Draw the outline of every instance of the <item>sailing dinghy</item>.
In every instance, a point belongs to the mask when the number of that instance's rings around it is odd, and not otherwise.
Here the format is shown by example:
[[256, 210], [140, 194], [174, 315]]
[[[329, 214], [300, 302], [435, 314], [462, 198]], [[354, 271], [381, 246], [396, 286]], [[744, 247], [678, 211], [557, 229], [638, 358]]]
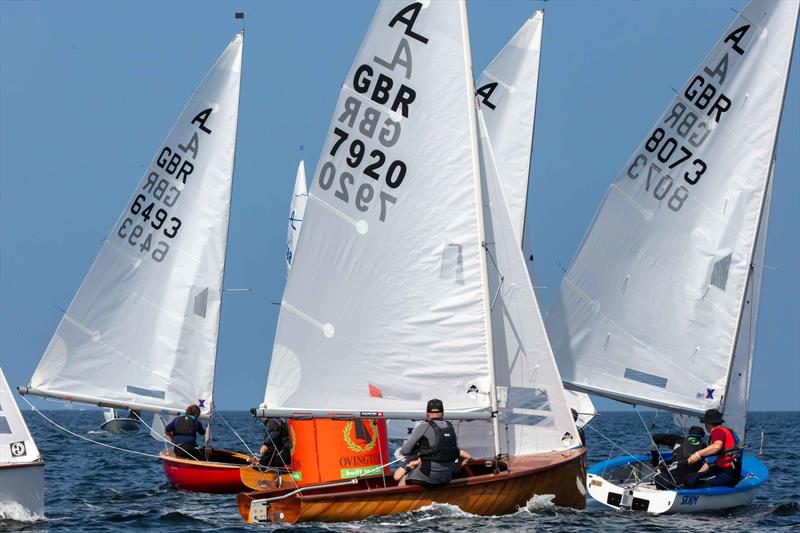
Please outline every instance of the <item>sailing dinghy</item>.
[[0, 518], [27, 521], [44, 518], [43, 486], [44, 482], [44, 462], [21, 414], [1, 368], [0, 371]]
[[536, 495], [552, 494], [557, 505], [583, 508], [583, 456], [520, 247], [498, 178], [485, 126], [476, 112], [465, 2], [434, 1], [428, 2], [381, 2], [340, 94], [328, 136], [309, 192], [302, 230], [283, 297], [264, 402], [255, 412], [261, 417], [424, 420], [424, 404], [433, 395], [444, 401], [446, 419], [453, 421], [460, 435], [464, 426], [481, 425], [487, 456], [466, 464], [449, 485], [440, 488], [398, 487], [389, 474], [323, 484], [239, 494], [239, 511], [248, 522], [349, 521], [419, 509], [434, 502], [449, 503], [473, 514], [492, 515], [514, 512]]
[[[727, 425], [744, 441], [756, 319], [765, 252], [776, 143], [800, 7], [795, 1], [754, 1], [747, 5], [660, 117], [611, 186], [561, 286], [559, 296], [549, 316], [548, 328], [564, 379], [573, 388], [624, 402], [695, 416], [711, 408], [721, 410]], [[744, 455], [741, 481], [734, 487], [717, 487], [688, 490], [657, 490], [652, 482], [654, 473], [644, 457], [619, 457], [594, 466], [588, 474], [590, 495], [609, 507], [659, 513], [695, 512], [747, 505], [767, 478], [768, 471], [756, 457]]]
[[[20, 393], [166, 416], [181, 415], [188, 405], [199, 404], [203, 418], [212, 417], [212, 399], [237, 128], [243, 37], [241, 33], [233, 38], [194, 94], [145, 173], [60, 322], [27, 387], [19, 387]], [[177, 488], [206, 492], [235, 492], [242, 489], [238, 467], [248, 462], [248, 456], [221, 449], [207, 449], [207, 461], [177, 458], [171, 450], [160, 454], [167, 477]]]
[[127, 412], [112, 408], [107, 408], [103, 410], [104, 422], [101, 426], [101, 430], [110, 433], [125, 433], [138, 431], [141, 425], [141, 422], [135, 413]]

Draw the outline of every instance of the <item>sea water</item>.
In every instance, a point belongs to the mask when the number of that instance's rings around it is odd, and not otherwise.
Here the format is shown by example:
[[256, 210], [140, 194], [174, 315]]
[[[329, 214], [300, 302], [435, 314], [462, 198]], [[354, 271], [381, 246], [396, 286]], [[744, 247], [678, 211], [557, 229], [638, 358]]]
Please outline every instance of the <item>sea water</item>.
[[[45, 519], [33, 522], [21, 521], [6, 517], [0, 518], [0, 530], [37, 531], [123, 531], [166, 529], [173, 533], [217, 530], [232, 531], [285, 530], [285, 526], [245, 524], [237, 511], [235, 495], [211, 495], [182, 492], [169, 487], [158, 459], [125, 453], [81, 440], [57, 429], [34, 412], [26, 411], [24, 415], [38, 446], [45, 458]], [[451, 505], [435, 505], [415, 512], [342, 524], [302, 524], [303, 531], [383, 532], [434, 531], [439, 532], [531, 530], [577, 531], [590, 530], [621, 531], [673, 530], [680, 531], [771, 531], [781, 528], [800, 528], [800, 448], [794, 435], [800, 423], [800, 413], [771, 413], [750, 413], [748, 431], [749, 453], [757, 453], [763, 429], [764, 439], [763, 461], [770, 469], [770, 478], [750, 506], [722, 512], [693, 515], [650, 516], [631, 512], [617, 512], [589, 499], [586, 511], [578, 511], [554, 507], [546, 494], [533, 497], [526, 507], [511, 515], [498, 517], [472, 516]], [[586, 430], [589, 464], [625, 453], [643, 453], [649, 450], [648, 430], [654, 432], [672, 432], [671, 417], [643, 411], [644, 426], [637, 412], [602, 412]], [[46, 412], [54, 421], [85, 437], [114, 446], [155, 454], [160, 447], [146, 429], [134, 434], [111, 435], [98, 431], [103, 420], [102, 411], [64, 411]], [[221, 412], [222, 416], [238, 431], [250, 448], [257, 450], [262, 435], [259, 423], [246, 412]], [[219, 447], [247, 452], [244, 444], [220, 421], [214, 421], [214, 440]]]

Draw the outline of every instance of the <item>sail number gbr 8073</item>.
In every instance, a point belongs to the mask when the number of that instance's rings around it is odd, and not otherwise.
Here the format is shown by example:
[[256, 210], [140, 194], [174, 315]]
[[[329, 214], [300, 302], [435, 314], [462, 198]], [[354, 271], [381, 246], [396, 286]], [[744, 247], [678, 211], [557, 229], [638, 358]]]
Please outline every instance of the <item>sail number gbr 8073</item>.
[[[721, 55], [714, 66], [710, 64], [704, 65], [701, 72], [693, 78], [675, 100], [669, 111], [644, 142], [640, 153], [636, 154], [626, 171], [627, 177], [640, 183], [659, 202], [665, 200], [669, 209], [675, 212], [679, 212], [690, 195], [691, 188], [699, 183], [709, 169], [709, 165], [698, 153], [711, 133], [721, 122], [733, 105], [732, 99], [722, 91], [732, 63], [746, 53], [742, 42], [751, 26], [746, 25], [736, 29], [725, 37], [723, 42], [731, 47]], [[713, 59], [718, 56], [712, 53], [709, 57]]]
[[213, 110], [209, 108], [200, 112], [192, 119], [191, 124], [198, 126], [186, 144], [177, 143], [177, 149], [169, 145], [162, 147], [154, 163], [156, 167], [148, 172], [138, 193], [134, 198], [116, 232], [117, 236], [129, 245], [138, 248], [140, 253], [149, 252], [154, 261], [162, 262], [170, 250], [170, 243], [180, 232], [182, 220], [171, 212], [181, 197], [181, 192], [195, 168], [195, 164], [199, 151], [199, 140], [198, 131], [209, 136], [213, 132], [205, 125]]
[[[323, 153], [326, 160], [321, 161], [316, 182], [322, 191], [327, 191], [340, 201], [352, 205], [361, 213], [376, 210], [379, 221], [385, 222], [393, 205], [398, 201], [397, 193], [407, 176], [408, 168], [405, 161], [392, 158], [391, 149], [400, 139], [402, 132], [401, 120], [409, 118], [411, 108], [417, 97], [416, 91], [409, 85], [412, 69], [411, 41], [416, 46], [427, 45], [428, 39], [414, 31], [413, 26], [422, 9], [422, 3], [414, 2], [399, 9], [389, 22], [388, 27], [402, 33], [391, 60], [377, 56], [355, 68], [351, 86], [343, 90], [349, 94], [342, 99]], [[399, 75], [394, 78], [384, 73], [384, 69]]]

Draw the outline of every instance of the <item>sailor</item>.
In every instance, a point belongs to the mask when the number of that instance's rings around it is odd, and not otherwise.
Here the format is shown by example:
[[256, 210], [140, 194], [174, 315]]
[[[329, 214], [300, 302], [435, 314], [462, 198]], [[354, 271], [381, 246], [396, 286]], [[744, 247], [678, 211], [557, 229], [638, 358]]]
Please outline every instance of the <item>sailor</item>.
[[[704, 423], [710, 434], [710, 445], [695, 452], [688, 459], [689, 464], [702, 463], [700, 470], [695, 474], [688, 476], [684, 483], [684, 488], [696, 488], [712, 486], [722, 486], [733, 487], [741, 480], [741, 471], [742, 453], [739, 447], [739, 439], [735, 432], [725, 426], [721, 413], [714, 408], [706, 411], [700, 421]], [[704, 457], [716, 456], [715, 462], [710, 466], [702, 461]]]
[[[658, 473], [655, 477], [654, 481], [657, 487], [664, 490], [675, 490], [681, 488], [686, 477], [697, 472], [702, 465], [700, 463], [688, 464], [688, 457], [702, 448], [705, 435], [704, 429], [699, 426], [692, 426], [686, 435], [676, 434], [654, 434], [652, 438], [654, 445], [651, 455], [651, 462], [653, 466], [658, 466]], [[664, 460], [656, 448], [660, 445], [672, 447], [672, 455], [670, 459]]]
[[398, 486], [406, 486], [406, 484], [417, 484], [429, 488], [433, 488], [445, 485], [451, 481], [457, 459], [471, 459], [471, 455], [467, 451], [458, 449], [456, 432], [452, 424], [448, 421], [443, 420], [443, 402], [438, 399], [432, 399], [427, 403], [426, 416], [426, 421], [418, 424], [398, 452], [407, 458], [403, 465], [394, 472], [394, 479], [398, 481]]
[[581, 443], [581, 445], [585, 447], [586, 445], [585, 437], [585, 433], [582, 427], [577, 427], [578, 417], [578, 413], [575, 408], [571, 408], [571, 413], [573, 417], [573, 420], [576, 424], [576, 428], [578, 432]]
[[283, 418], [269, 418], [264, 423], [264, 439], [259, 452], [260, 454], [259, 465], [270, 467], [289, 468], [291, 463], [291, 444], [288, 424]]
[[170, 438], [174, 445], [174, 453], [176, 457], [189, 458], [198, 460], [202, 460], [204, 456], [201, 450], [197, 448], [196, 439], [198, 434], [205, 435], [206, 431], [199, 419], [200, 413], [200, 408], [196, 405], [188, 406], [184, 415], [174, 418], [165, 428], [165, 433]]

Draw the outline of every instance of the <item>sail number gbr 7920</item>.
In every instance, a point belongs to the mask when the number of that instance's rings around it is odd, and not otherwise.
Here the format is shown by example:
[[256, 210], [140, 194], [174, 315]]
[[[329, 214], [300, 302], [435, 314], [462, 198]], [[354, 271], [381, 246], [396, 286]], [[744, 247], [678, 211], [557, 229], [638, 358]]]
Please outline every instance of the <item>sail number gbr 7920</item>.
[[162, 147], [154, 163], [155, 167], [150, 170], [145, 177], [141, 187], [133, 199], [116, 232], [117, 236], [132, 247], [138, 247], [140, 253], [149, 252], [154, 261], [162, 262], [170, 250], [170, 242], [178, 235], [182, 225], [181, 219], [172, 213], [181, 196], [181, 192], [194, 170], [200, 146], [198, 132], [211, 136], [212, 131], [206, 126], [206, 122], [211, 115], [213, 109], [209, 108], [200, 112], [191, 120], [191, 124], [197, 126], [186, 144], [178, 142], [176, 147], [166, 145]]
[[720, 56], [710, 54], [711, 62], [717, 57], [716, 65], [705, 65], [673, 102], [673, 106], [650, 134], [626, 170], [627, 177], [638, 182], [659, 202], [666, 200], [667, 207], [674, 212], [680, 211], [688, 198], [693, 186], [697, 185], [709, 169], [709, 164], [698, 154], [710, 134], [721, 122], [733, 105], [733, 100], [722, 91], [733, 62], [747, 51], [740, 45], [751, 25], [745, 25], [728, 34], [723, 41], [731, 48]]
[[401, 138], [402, 130], [401, 121], [409, 118], [411, 109], [417, 98], [417, 91], [410, 85], [412, 74], [412, 46], [425, 46], [429, 39], [417, 33], [413, 27], [422, 9], [422, 3], [414, 2], [400, 8], [388, 23], [388, 27], [400, 33], [392, 58], [375, 56], [355, 68], [350, 84], [343, 91], [330, 134], [327, 139], [318, 171], [317, 184], [322, 191], [327, 191], [340, 201], [353, 206], [360, 212], [376, 211], [379, 222], [385, 222], [398, 199], [397, 192], [402, 186], [409, 171], [406, 162], [392, 157], [392, 149]]

